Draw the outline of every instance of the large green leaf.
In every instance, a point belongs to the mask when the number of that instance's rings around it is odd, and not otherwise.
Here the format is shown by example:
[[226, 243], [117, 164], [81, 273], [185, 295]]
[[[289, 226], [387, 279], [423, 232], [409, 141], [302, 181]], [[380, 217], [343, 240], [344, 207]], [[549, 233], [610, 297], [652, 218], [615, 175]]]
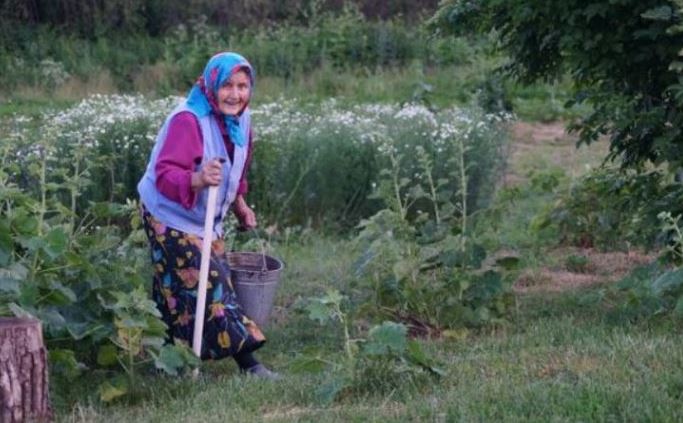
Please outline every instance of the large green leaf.
[[667, 6], [660, 6], [648, 10], [640, 15], [645, 19], [660, 21], [669, 21], [675, 18], [674, 12], [671, 7]]
[[18, 236], [17, 239], [22, 247], [32, 252], [35, 252], [43, 248], [46, 244], [45, 239], [40, 236]]
[[418, 342], [414, 340], [409, 340], [407, 347], [407, 352], [406, 354], [409, 360], [409, 361], [422, 367], [434, 374], [442, 377], [447, 375], [444, 371], [435, 366], [432, 359], [425, 354]]
[[407, 345], [407, 329], [405, 325], [398, 323], [387, 321], [381, 325], [373, 327], [369, 332], [367, 341], [362, 351], [370, 355], [383, 355], [393, 353], [401, 355], [405, 350]]
[[159, 350], [158, 356], [155, 356], [154, 363], [156, 368], [163, 371], [167, 374], [174, 376], [177, 375], [179, 370], [185, 365], [185, 361], [181, 352], [172, 345], [166, 345]]
[[159, 314], [148, 315], [146, 319], [147, 321], [147, 328], [146, 333], [148, 336], [161, 337], [165, 337], [167, 333], [168, 326], [160, 318], [161, 316], [157, 309], [154, 310]]
[[77, 341], [83, 339], [91, 333], [100, 328], [100, 326], [93, 326], [91, 323], [87, 322], [76, 321], [71, 318], [67, 318], [66, 328], [69, 334], [73, 339]]
[[320, 325], [324, 323], [331, 318], [331, 311], [329, 307], [318, 300], [314, 300], [309, 303], [305, 308], [308, 313], [309, 319], [317, 321]]
[[139, 329], [137, 328], [146, 329], [148, 326], [147, 320], [144, 317], [127, 315], [127, 314], [118, 319], [116, 319], [115, 324], [117, 328], [128, 329]]
[[86, 366], [77, 361], [73, 350], [50, 348], [49, 350], [50, 372], [58, 374], [63, 376], [70, 380], [72, 380], [79, 376]]
[[19, 210], [14, 217], [11, 222], [12, 227], [16, 233], [23, 235], [31, 235], [36, 233], [38, 226], [38, 220], [35, 218], [29, 215], [23, 210]]
[[157, 349], [161, 349], [165, 344], [165, 338], [157, 336], [144, 336], [142, 339], [142, 345], [145, 347], [152, 347]]
[[11, 232], [7, 222], [0, 222], [0, 266], [6, 266], [9, 262], [11, 258], [13, 251], [13, 241], [11, 236]]
[[45, 244], [43, 249], [53, 260], [57, 257], [62, 255], [65, 251], [68, 243], [68, 237], [65, 231], [60, 227], [56, 227], [51, 230], [45, 237]]
[[338, 376], [334, 375], [324, 383], [317, 388], [316, 393], [321, 403], [325, 404], [329, 404], [333, 402], [342, 391], [347, 388], [351, 385], [349, 380], [342, 376]]
[[47, 328], [48, 331], [55, 332], [61, 331], [65, 327], [66, 323], [66, 319], [62, 315], [57, 309], [51, 307], [49, 308], [39, 308], [35, 311], [37, 316], [43, 323]]
[[35, 316], [30, 312], [32, 311], [25, 309], [27, 308], [22, 307], [15, 303], [10, 303], [8, 306], [10, 310], [16, 317], [27, 318], [35, 318]]
[[16, 280], [23, 281], [27, 278], [29, 270], [22, 264], [17, 262], [9, 266], [10, 267], [0, 269], [0, 275]]
[[505, 291], [504, 290], [502, 275], [498, 272], [490, 270], [473, 277], [470, 287], [464, 293], [466, 299], [476, 307], [480, 305], [487, 304], [495, 297]]
[[154, 358], [155, 367], [171, 375], [176, 375], [182, 369], [186, 367], [191, 368], [197, 368], [201, 363], [199, 359], [189, 347], [181, 345], [166, 344], [160, 349], [158, 355], [151, 351], [149, 352]]
[[326, 361], [315, 355], [307, 354], [302, 354], [291, 361], [288, 369], [294, 373], [319, 373], [323, 371], [329, 364], [325, 362]]
[[678, 299], [675, 306], [674, 311], [675, 314], [680, 317], [683, 316], [683, 296], [682, 296], [678, 298]]
[[99, 386], [98, 390], [101, 401], [105, 402], [110, 402], [128, 393], [130, 388], [128, 385], [128, 380], [122, 376], [118, 376], [104, 382]]
[[12, 294], [18, 295], [20, 292], [20, 288], [19, 281], [12, 279], [0, 276], [0, 292], [6, 292]]
[[326, 295], [324, 296], [320, 299], [324, 304], [335, 305], [340, 305], [342, 302], [346, 297], [339, 292], [338, 290], [334, 289], [326, 292]]
[[50, 300], [51, 304], [67, 305], [73, 303], [77, 301], [77, 297], [73, 290], [60, 282], [52, 280], [49, 284], [49, 288], [51, 289]]
[[439, 258], [439, 259], [445, 266], [452, 267], [465, 267], [477, 269], [481, 268], [482, 263], [485, 259], [487, 254], [485, 249], [481, 246], [477, 244], [470, 244], [465, 252], [461, 251], [457, 248], [453, 248], [443, 251]]
[[680, 291], [683, 286], [683, 267], [675, 270], [666, 272], [660, 276], [653, 282], [652, 287], [656, 295], [663, 295], [672, 294]]
[[103, 367], [110, 367], [116, 365], [118, 362], [118, 351], [115, 345], [110, 344], [106, 344], [101, 346], [98, 350], [97, 357], [97, 364]]
[[28, 274], [28, 269], [22, 264], [17, 262], [12, 264], [8, 267], [0, 268], [0, 291], [9, 292], [15, 294], [19, 294]]

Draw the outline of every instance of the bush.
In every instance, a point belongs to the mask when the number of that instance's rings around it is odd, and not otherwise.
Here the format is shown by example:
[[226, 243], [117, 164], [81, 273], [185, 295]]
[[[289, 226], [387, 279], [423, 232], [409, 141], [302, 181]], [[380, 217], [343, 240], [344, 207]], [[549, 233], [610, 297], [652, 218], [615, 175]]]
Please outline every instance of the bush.
[[[333, 101], [319, 105], [305, 105], [290, 100], [255, 107], [253, 111], [256, 139], [255, 155], [249, 179], [251, 188], [248, 198], [263, 221], [282, 225], [311, 225], [338, 229], [352, 227], [381, 208], [381, 201], [366, 199], [379, 180], [382, 169], [390, 167], [390, 154], [402, 155], [400, 177], [413, 180], [420, 175], [415, 150], [421, 147], [434, 161], [433, 175], [435, 179], [453, 178], [447, 158], [454, 157], [461, 139], [467, 142], [465, 154], [468, 162], [468, 208], [470, 212], [487, 205], [491, 197], [497, 172], [502, 167], [501, 144], [504, 138], [496, 116], [483, 114], [475, 110], [449, 109], [434, 113], [419, 105], [364, 105], [344, 107]], [[181, 98], [174, 97], [153, 101], [140, 96], [93, 96], [61, 112], [53, 112], [33, 121], [19, 116], [9, 122], [7, 142], [3, 145], [14, 169], [12, 175], [19, 188], [38, 197], [38, 175], [28, 170], [44, 155], [52, 170], [47, 176], [53, 195], [77, 215], [95, 202], [125, 203], [126, 199], [137, 198], [136, 184], [143, 173], [157, 132], [168, 112]], [[421, 206], [418, 202], [412, 214]]]
[[444, 0], [432, 21], [435, 26], [450, 33], [494, 33], [500, 41], [497, 45], [509, 59], [504, 68], [507, 74], [523, 82], [557, 80], [569, 73], [573, 80], [571, 104], [586, 104], [592, 107], [587, 115], [572, 126], [579, 131], [580, 142], [590, 143], [608, 135], [611, 145], [609, 157], [620, 162], [623, 166], [638, 169], [649, 162], [656, 164], [669, 163], [679, 167], [683, 161], [679, 123], [683, 118], [680, 111], [682, 97], [680, 47], [683, 42], [683, 28], [680, 23], [683, 12], [683, 2], [667, 0], [631, 0], [609, 1], [559, 0], [542, 2], [535, 0]]
[[[456, 155], [461, 142], [467, 143], [465, 154], [468, 165], [468, 210], [473, 211], [486, 206], [490, 200], [498, 173], [502, 165], [502, 146], [505, 138], [497, 115], [484, 115], [478, 110], [449, 109], [434, 113], [420, 105], [361, 105], [345, 108], [330, 100], [314, 110], [293, 102], [281, 102], [265, 105], [254, 110], [254, 119], [259, 137], [253, 169], [253, 192], [249, 197], [259, 209], [259, 213], [283, 225], [312, 223], [318, 226], [349, 227], [379, 210], [384, 204], [376, 199], [368, 202], [367, 197], [379, 183], [382, 171], [392, 167], [391, 156], [400, 157], [399, 178], [416, 182], [425, 176], [417, 159], [418, 148], [433, 160], [433, 180], [449, 179], [457, 184], [450, 161]], [[421, 207], [419, 201], [410, 212], [414, 214]]]
[[166, 93], [169, 87], [185, 87], [194, 82], [209, 57], [219, 51], [235, 50], [247, 57], [260, 75], [281, 77], [288, 80], [299, 74], [328, 66], [338, 70], [358, 69], [373, 70], [384, 67], [404, 67], [416, 60], [426, 66], [460, 64], [469, 62], [472, 51], [470, 43], [450, 37], [433, 37], [419, 25], [410, 26], [401, 21], [370, 22], [354, 11], [338, 15], [322, 15], [316, 25], [263, 27], [241, 31], [208, 25], [205, 17], [175, 27], [163, 36], [153, 37], [142, 33], [122, 34], [85, 39], [70, 35], [62, 35], [48, 27], [27, 28], [17, 29], [11, 39], [0, 39], [0, 88], [10, 90], [18, 86], [33, 86], [46, 89], [58, 86], [65, 81], [44, 76], [47, 59], [63, 70], [63, 75], [85, 81], [96, 77], [98, 72], [107, 71], [112, 75], [116, 89], [126, 91], [136, 88], [135, 81], [140, 73], [154, 67], [166, 69], [146, 90]]
[[[679, 204], [683, 190], [680, 184], [674, 183], [667, 172], [656, 170], [640, 174], [633, 171], [625, 171], [607, 167], [603, 167], [595, 170], [578, 180], [567, 193], [560, 197], [555, 207], [544, 213], [537, 226], [555, 226], [561, 234], [561, 241], [585, 247], [593, 247], [625, 250], [633, 246], [651, 248], [665, 240], [661, 234], [658, 214], [663, 211], [671, 211], [671, 204]], [[679, 208], [674, 208], [674, 212], [678, 213]]]

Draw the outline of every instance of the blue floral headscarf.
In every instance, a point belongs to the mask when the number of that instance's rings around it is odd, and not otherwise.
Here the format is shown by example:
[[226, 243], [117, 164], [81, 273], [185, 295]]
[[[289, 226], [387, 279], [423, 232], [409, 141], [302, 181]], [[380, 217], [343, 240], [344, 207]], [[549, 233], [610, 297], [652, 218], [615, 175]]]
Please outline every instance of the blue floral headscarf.
[[225, 115], [220, 112], [216, 101], [217, 91], [234, 73], [240, 70], [246, 70], [250, 78], [252, 93], [254, 85], [254, 72], [249, 62], [239, 54], [231, 52], [225, 52], [214, 55], [207, 64], [202, 74], [190, 90], [186, 103], [188, 108], [199, 117], [205, 116], [212, 112], [223, 118], [231, 141], [242, 148], [248, 138], [250, 119], [248, 104], [238, 116]]

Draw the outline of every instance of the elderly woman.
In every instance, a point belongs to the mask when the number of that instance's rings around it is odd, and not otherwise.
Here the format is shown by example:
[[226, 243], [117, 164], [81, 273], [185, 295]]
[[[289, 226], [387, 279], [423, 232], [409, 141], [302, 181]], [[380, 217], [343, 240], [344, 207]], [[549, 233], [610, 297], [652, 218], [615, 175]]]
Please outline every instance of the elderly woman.
[[[258, 362], [251, 353], [264, 344], [265, 338], [255, 323], [244, 314], [236, 296], [230, 277], [230, 271], [224, 250], [222, 223], [230, 208], [244, 228], [256, 227], [256, 216], [243, 198], [247, 190], [246, 171], [250, 164], [252, 152], [252, 137], [249, 104], [254, 85], [254, 70], [245, 58], [235, 53], [226, 52], [215, 55], [208, 62], [202, 75], [194, 85], [185, 101], [171, 112], [158, 134], [146, 171], [138, 185], [142, 205], [143, 223], [149, 240], [154, 271], [152, 286], [153, 297], [168, 327], [171, 341], [192, 344], [195, 318], [205, 318], [201, 354], [201, 359], [216, 359], [232, 356], [244, 373], [268, 379], [277, 379], [278, 375]], [[195, 316], [202, 241], [208, 194], [205, 187], [218, 186], [218, 197], [214, 225], [208, 284], [206, 314], [200, 317]]]

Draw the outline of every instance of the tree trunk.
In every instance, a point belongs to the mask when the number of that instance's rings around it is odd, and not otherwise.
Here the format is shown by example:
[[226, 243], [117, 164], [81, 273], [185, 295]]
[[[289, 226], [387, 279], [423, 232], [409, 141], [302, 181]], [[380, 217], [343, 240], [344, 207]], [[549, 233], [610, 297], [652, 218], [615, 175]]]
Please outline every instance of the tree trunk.
[[48, 380], [47, 353], [44, 347], [40, 321], [32, 319], [18, 318], [0, 318], [0, 423], [10, 423], [44, 421], [51, 421], [53, 416], [48, 397]]

